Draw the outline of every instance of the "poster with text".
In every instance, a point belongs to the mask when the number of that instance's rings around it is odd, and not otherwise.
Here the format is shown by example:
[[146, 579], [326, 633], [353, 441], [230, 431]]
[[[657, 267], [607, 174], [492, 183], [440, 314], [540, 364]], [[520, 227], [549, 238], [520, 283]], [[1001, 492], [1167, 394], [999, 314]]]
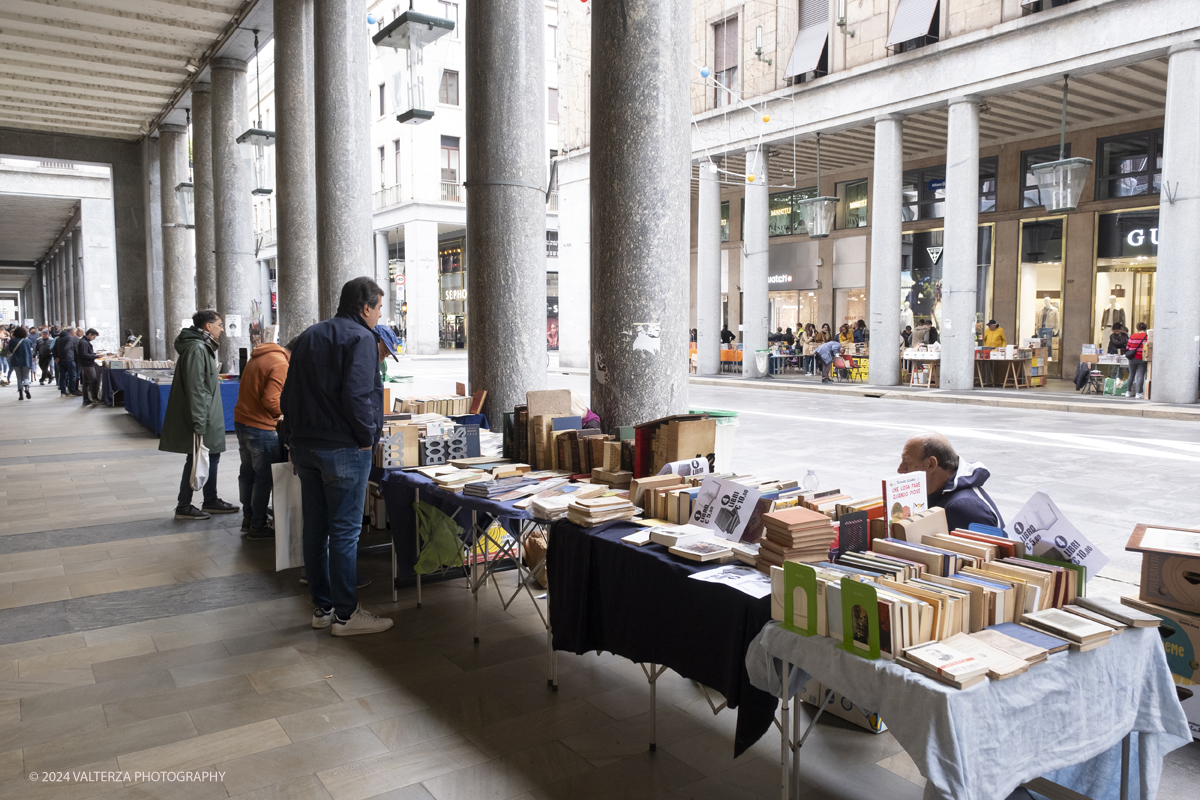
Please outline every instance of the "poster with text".
[[1023, 541], [1028, 552], [1035, 556], [1086, 566], [1088, 577], [1093, 576], [1109, 562], [1108, 557], [1069, 522], [1051, 498], [1042, 491], [1034, 494], [1009, 523], [1008, 529]]
[[928, 507], [925, 472], [914, 472], [883, 480], [883, 495], [885, 511], [890, 522], [896, 522], [911, 517]]
[[664, 465], [658, 474], [660, 475], [669, 474], [675, 474], [683, 477], [706, 474], [710, 471], [707, 458], [696, 458], [677, 461]]
[[713, 530], [720, 538], [738, 541], [746, 527], [761, 493], [757, 490], [732, 481], [711, 477], [704, 480], [697, 498], [690, 523]]

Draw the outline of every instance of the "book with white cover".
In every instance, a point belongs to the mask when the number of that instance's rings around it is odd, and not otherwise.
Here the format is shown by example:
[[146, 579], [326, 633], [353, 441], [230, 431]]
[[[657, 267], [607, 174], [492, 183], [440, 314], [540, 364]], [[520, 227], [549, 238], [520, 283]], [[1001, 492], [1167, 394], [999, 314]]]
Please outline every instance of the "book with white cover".
[[1098, 613], [1130, 627], [1159, 627], [1161, 620], [1156, 616], [1139, 611], [1114, 600], [1103, 598], [1095, 598], [1081, 597], [1076, 599], [1076, 605]]
[[651, 542], [671, 548], [683, 541], [702, 538], [711, 538], [713, 534], [712, 530], [694, 525], [689, 524], [672, 527], [656, 527], [651, 529]]
[[961, 683], [975, 677], [987, 675], [988, 669], [987, 665], [973, 656], [943, 642], [931, 642], [909, 648], [903, 652], [906, 658], [939, 674]]
[[984, 663], [988, 670], [988, 677], [994, 680], [1002, 680], [1028, 671], [1030, 664], [1025, 659], [1016, 657], [992, 646], [973, 635], [960, 633], [945, 640], [944, 643], [974, 657]]
[[1046, 630], [1050, 633], [1064, 637], [1071, 641], [1086, 644], [1098, 639], [1109, 637], [1114, 633], [1112, 628], [1059, 609], [1054, 608], [1023, 615], [1022, 623]]
[[668, 549], [670, 553], [694, 561], [705, 562], [732, 557], [732, 551], [727, 541], [718, 539], [712, 536], [704, 538], [687, 539]]

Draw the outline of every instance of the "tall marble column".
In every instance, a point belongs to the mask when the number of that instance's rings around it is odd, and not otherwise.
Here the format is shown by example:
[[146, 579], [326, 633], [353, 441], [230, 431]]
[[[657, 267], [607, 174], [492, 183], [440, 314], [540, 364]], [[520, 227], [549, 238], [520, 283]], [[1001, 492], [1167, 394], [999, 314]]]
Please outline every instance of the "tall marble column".
[[949, 105], [946, 190], [942, 293], [941, 366], [941, 387], [958, 391], [970, 391], [974, 385], [974, 362], [978, 257], [979, 186], [979, 96], [952, 97]]
[[[1199, 387], [1197, 366], [1200, 355], [1200, 277], [1196, 271], [1196, 254], [1200, 249], [1200, 100], [1200, 42], [1174, 46], [1169, 52], [1165, 121], [1162, 185], [1164, 199], [1173, 198], [1173, 202], [1163, 202], [1159, 210], [1159, 241], [1153, 317], [1152, 399], [1157, 402], [1184, 404], [1196, 403]], [[1135, 330], [1136, 320], [1130, 320], [1130, 327]]]
[[67, 317], [72, 327], [76, 327], [78, 316], [76, 305], [77, 289], [76, 291], [75, 252], [76, 235], [72, 233], [64, 238], [62, 247], [63, 269], [65, 277], [65, 291], [64, 300], [67, 310]]
[[720, 372], [720, 333], [722, 326], [721, 303], [721, 270], [720, 185], [715, 166], [701, 162], [699, 184], [696, 293], [697, 297], [697, 341], [698, 375], [710, 375]]
[[276, 181], [278, 232], [277, 259], [280, 341], [285, 343], [321, 317], [318, 288], [316, 168], [313, 87], [313, 0], [276, 0], [274, 7], [276, 125]]
[[591, 182], [592, 240], [591, 342], [592, 346], [591, 405], [608, 430], [688, 410], [689, 275], [690, 271], [690, 96], [689, 91], [690, 3], [685, 0], [628, 0], [599, 3], [592, 10], [591, 173], [602, 178]]
[[249, 128], [246, 94], [246, 64], [236, 59], [218, 58], [212, 62], [212, 158], [217, 288], [217, 309], [225, 318], [225, 334], [221, 337], [219, 357], [223, 372], [237, 371], [240, 348], [250, 349], [249, 323], [258, 275], [254, 249], [252, 198], [249, 180], [236, 139]]
[[367, 63], [369, 27], [365, 24], [366, 0], [324, 0], [313, 3], [315, 116], [318, 281], [321, 315], [328, 318], [335, 313], [342, 286], [350, 279], [368, 274], [371, 262], [372, 196], [370, 177], [370, 93]]
[[192, 130], [195, 236], [196, 292], [198, 309], [216, 309], [218, 304], [217, 277], [215, 253], [215, 227], [213, 186], [212, 113], [211, 83], [197, 83], [192, 85]]
[[46, 271], [47, 279], [49, 311], [52, 324], [59, 325], [56, 276], [57, 266], [54, 254], [49, 254], [43, 262], [43, 267]]
[[166, 348], [168, 357], [175, 358], [174, 343], [181, 330], [191, 325], [191, 317], [196, 312], [195, 277], [194, 268], [188, 257], [187, 230], [177, 202], [175, 188], [187, 174], [186, 130], [183, 125], [159, 125], [159, 140], [163, 267], [163, 294]]
[[769, 202], [768, 179], [769, 167], [764, 146], [746, 153], [747, 178], [745, 187], [744, 258], [741, 275], [743, 296], [743, 346], [742, 369], [743, 377], [759, 377], [766, 373], [758, 367], [755, 351], [768, 348], [769, 316], [767, 277], [769, 272]]
[[873, 182], [871, 189], [870, 326], [872, 356], [868, 373], [869, 384], [889, 387], [899, 382], [900, 322], [902, 248], [903, 124], [901, 115], [888, 114], [875, 118], [875, 132]]
[[142, 216], [146, 232], [145, 240], [147, 298], [149, 307], [148, 326], [143, 338], [144, 352], [150, 359], [165, 361], [170, 343], [165, 340], [168, 330], [164, 313], [161, 200], [160, 144], [157, 138], [145, 137], [141, 144], [142, 177], [144, 190]]
[[81, 228], [76, 227], [72, 235], [72, 246], [71, 250], [72, 262], [72, 271], [74, 278], [74, 306], [77, 326], [87, 328], [86, 320], [87, 316], [85, 300], [85, 272], [86, 262], [83, 250], [83, 238]]
[[541, 0], [494, 0], [473, 5], [471, 23], [465, 29], [467, 225], [466, 248], [472, 262], [468, 272], [469, 324], [468, 376], [471, 390], [488, 390], [484, 412], [494, 419], [525, 401], [526, 392], [546, 387], [545, 292], [545, 138], [543, 24], [544, 7]]

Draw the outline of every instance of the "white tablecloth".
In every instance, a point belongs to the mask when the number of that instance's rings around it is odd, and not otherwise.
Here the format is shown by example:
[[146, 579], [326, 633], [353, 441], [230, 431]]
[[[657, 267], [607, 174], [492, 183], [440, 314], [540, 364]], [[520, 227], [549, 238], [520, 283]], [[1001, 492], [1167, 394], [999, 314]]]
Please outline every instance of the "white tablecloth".
[[1130, 730], [1137, 732], [1131, 749], [1130, 798], [1155, 798], [1164, 754], [1192, 741], [1185, 715], [1177, 697], [1157, 629], [1131, 629], [1114, 636], [1110, 644], [1089, 652], [1062, 651], [1024, 674], [1002, 681], [987, 681], [959, 691], [883, 659], [870, 661], [838, 649], [834, 640], [824, 637], [801, 637], [772, 622], [753, 640], [745, 660], [752, 684], [780, 697], [783, 659], [796, 667], [789, 682], [789, 697], [811, 676], [866, 710], [876, 711], [928, 780], [925, 800], [1002, 800], [1021, 784], [1041, 775], [1096, 800], [1119, 797], [1121, 740]]

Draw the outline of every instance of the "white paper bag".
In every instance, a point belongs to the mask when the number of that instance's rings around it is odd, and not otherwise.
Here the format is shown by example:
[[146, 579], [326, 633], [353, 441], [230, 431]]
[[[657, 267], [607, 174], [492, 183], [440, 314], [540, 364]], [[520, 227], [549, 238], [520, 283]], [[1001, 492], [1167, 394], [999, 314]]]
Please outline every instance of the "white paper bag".
[[209, 449], [204, 446], [202, 438], [199, 434], [194, 434], [193, 451], [192, 449], [193, 463], [190, 478], [190, 486], [193, 491], [200, 491], [206, 483], [208, 478], [210, 465], [209, 458]]
[[277, 571], [304, 566], [302, 493], [300, 479], [293, 471], [293, 465], [289, 462], [272, 464], [272, 473], [274, 500], [274, 516]]

